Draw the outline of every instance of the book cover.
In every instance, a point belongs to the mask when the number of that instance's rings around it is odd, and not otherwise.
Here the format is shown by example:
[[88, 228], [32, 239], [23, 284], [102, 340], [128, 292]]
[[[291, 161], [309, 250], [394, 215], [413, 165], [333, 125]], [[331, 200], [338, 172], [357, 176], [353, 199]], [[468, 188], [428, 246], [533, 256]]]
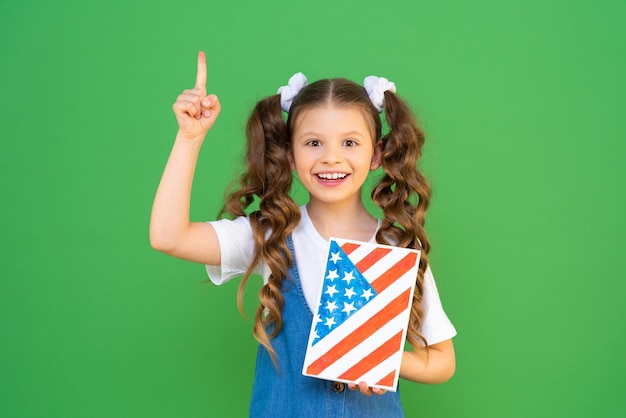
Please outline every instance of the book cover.
[[371, 386], [396, 391], [402, 354], [404, 346], [417, 274], [420, 252], [416, 250], [335, 238], [330, 238], [326, 267], [310, 332], [303, 370], [304, 375], [328, 380], [357, 383], [363, 381]]

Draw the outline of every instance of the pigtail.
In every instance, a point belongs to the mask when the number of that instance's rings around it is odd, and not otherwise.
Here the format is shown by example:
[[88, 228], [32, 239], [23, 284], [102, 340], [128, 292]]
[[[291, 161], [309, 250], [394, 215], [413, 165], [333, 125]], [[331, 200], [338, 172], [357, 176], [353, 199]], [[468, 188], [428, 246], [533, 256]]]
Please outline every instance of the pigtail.
[[420, 249], [421, 253], [416, 281], [416, 287], [412, 304], [407, 339], [415, 348], [421, 344], [427, 347], [427, 342], [420, 329], [424, 314], [422, 303], [424, 288], [424, 277], [428, 264], [427, 256], [430, 249], [430, 243], [424, 228], [426, 212], [429, 204], [431, 192], [429, 183], [417, 167], [417, 161], [420, 156], [425, 137], [409, 108], [395, 93], [389, 91], [385, 93], [385, 117], [390, 130], [382, 139], [382, 166], [385, 173], [374, 188], [371, 195], [375, 203], [383, 210], [384, 218], [376, 237], [378, 242], [402, 247]]
[[292, 182], [292, 175], [288, 159], [289, 141], [286, 124], [283, 118], [279, 95], [274, 95], [258, 102], [251, 114], [246, 127], [247, 144], [246, 161], [246, 170], [239, 178], [238, 185], [227, 197], [220, 215], [245, 216], [245, 210], [258, 198], [260, 208], [249, 215], [254, 241], [254, 255], [252, 263], [244, 275], [238, 290], [238, 306], [243, 315], [243, 297], [245, 284], [259, 262], [264, 260], [271, 272], [268, 281], [261, 289], [259, 294], [260, 304], [256, 312], [253, 333], [258, 342], [265, 346], [275, 364], [275, 354], [270, 341], [282, 328], [282, 310], [284, 301], [281, 292], [282, 283], [293, 261], [286, 242], [287, 237], [300, 221], [300, 210], [289, 194]]

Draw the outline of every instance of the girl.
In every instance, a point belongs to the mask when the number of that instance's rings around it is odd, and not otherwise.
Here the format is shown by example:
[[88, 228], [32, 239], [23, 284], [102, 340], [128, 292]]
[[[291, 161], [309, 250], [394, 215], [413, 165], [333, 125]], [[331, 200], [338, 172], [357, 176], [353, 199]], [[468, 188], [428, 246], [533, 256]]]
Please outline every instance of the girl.
[[[455, 372], [455, 359], [452, 338], [456, 333], [442, 308], [427, 259], [429, 244], [424, 228], [424, 219], [430, 196], [429, 184], [415, 166], [425, 138], [407, 106], [395, 93], [395, 86], [383, 78], [367, 77], [364, 88], [346, 79], [320, 80], [307, 86], [305, 77], [298, 73], [276, 94], [260, 101], [253, 110], [247, 125], [247, 166], [236, 189], [227, 197], [222, 213], [233, 217], [209, 223], [189, 222], [189, 211], [192, 180], [199, 150], [220, 112], [219, 98], [206, 92], [206, 57], [199, 52], [196, 86], [182, 93], [173, 106], [179, 130], [154, 201], [150, 229], [151, 244], [156, 249], [177, 257], [205, 264], [210, 278], [216, 285], [243, 274], [239, 295], [241, 304], [242, 289], [251, 274], [260, 273], [264, 279], [253, 334], [260, 343], [250, 411], [251, 416], [321, 416], [392, 417], [403, 416], [399, 394], [369, 387], [365, 382], [349, 384], [346, 392], [344, 384], [302, 376], [301, 371], [316, 297], [324, 269], [328, 237], [333, 236], [422, 250], [407, 338], [412, 348], [403, 353], [400, 374], [404, 379], [424, 383], [446, 382]], [[382, 166], [384, 174], [370, 195], [385, 217], [380, 221], [369, 214], [362, 201], [361, 188], [370, 171]], [[293, 170], [311, 197], [306, 205], [298, 207], [290, 197]], [[389, 132], [383, 136], [379, 113], [384, 108]], [[260, 209], [249, 214], [244, 211], [257, 198]]]

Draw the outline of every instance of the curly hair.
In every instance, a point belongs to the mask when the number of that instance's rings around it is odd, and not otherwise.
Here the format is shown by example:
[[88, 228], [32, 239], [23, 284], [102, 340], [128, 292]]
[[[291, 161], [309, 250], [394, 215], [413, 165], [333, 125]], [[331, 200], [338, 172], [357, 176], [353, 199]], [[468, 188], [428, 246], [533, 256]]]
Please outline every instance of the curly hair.
[[374, 143], [382, 142], [382, 167], [384, 173], [372, 190], [372, 199], [382, 209], [384, 217], [376, 236], [378, 243], [422, 250], [419, 265], [407, 336], [409, 343], [415, 347], [428, 344], [420, 330], [424, 313], [422, 306], [424, 276], [428, 263], [427, 254], [431, 246], [424, 229], [425, 217], [430, 197], [430, 186], [417, 167], [424, 140], [424, 134], [406, 103], [393, 92], [385, 92], [385, 117], [390, 131], [382, 137], [382, 120], [363, 87], [349, 80], [337, 78], [317, 81], [303, 88], [295, 98], [285, 122], [280, 104], [280, 95], [273, 95], [259, 101], [252, 111], [246, 127], [247, 145], [245, 171], [227, 197], [219, 215], [246, 216], [246, 210], [253, 202], [258, 201], [258, 209], [249, 214], [254, 241], [254, 257], [239, 286], [238, 305], [241, 311], [245, 284], [260, 261], [266, 263], [270, 271], [269, 278], [259, 293], [260, 305], [256, 312], [253, 333], [258, 342], [266, 348], [275, 363], [275, 354], [270, 340], [281, 331], [283, 301], [281, 286], [293, 261], [286, 243], [287, 236], [295, 229], [301, 218], [299, 207], [290, 196], [292, 177], [288, 156], [291, 149], [291, 137], [299, 117], [304, 110], [319, 106], [356, 107], [362, 111], [370, 127]]

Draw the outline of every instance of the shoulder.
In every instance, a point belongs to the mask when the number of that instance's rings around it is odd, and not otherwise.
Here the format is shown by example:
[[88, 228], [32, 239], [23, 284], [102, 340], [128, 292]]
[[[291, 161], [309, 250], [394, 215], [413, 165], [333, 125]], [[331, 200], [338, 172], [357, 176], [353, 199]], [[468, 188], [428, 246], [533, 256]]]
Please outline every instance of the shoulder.
[[222, 225], [250, 225], [250, 220], [249, 216], [239, 216], [232, 219], [224, 218], [213, 221], [208, 222], [213, 225], [217, 224]]
[[252, 243], [252, 230], [250, 220], [250, 218], [241, 216], [234, 219], [224, 219], [208, 222], [214, 229], [218, 239], [220, 247], [222, 251], [222, 256], [224, 255], [224, 251], [228, 252], [238, 247], [248, 247], [248, 244]]
[[235, 277], [242, 275], [248, 268], [254, 257], [254, 243], [250, 221], [249, 217], [238, 217], [234, 219], [224, 219], [208, 222], [214, 229], [218, 240], [221, 257], [220, 265], [210, 266], [206, 266], [207, 272], [212, 282], [216, 284], [221, 284]]

